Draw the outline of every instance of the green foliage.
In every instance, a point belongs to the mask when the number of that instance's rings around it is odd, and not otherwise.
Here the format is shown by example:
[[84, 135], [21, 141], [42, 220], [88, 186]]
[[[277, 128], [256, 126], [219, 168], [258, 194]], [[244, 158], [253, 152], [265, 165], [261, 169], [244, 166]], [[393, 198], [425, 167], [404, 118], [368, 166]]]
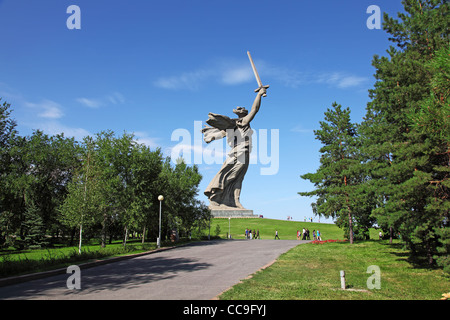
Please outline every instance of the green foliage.
[[320, 122], [320, 130], [315, 131], [316, 139], [320, 140], [323, 145], [321, 149], [320, 166], [316, 173], [303, 174], [301, 178], [309, 180], [315, 185], [315, 191], [298, 193], [303, 196], [316, 196], [317, 200], [313, 205], [316, 214], [336, 218], [337, 225], [343, 228], [348, 239], [353, 243], [354, 227], [355, 222], [359, 234], [373, 225], [374, 220], [369, 218], [371, 208], [370, 203], [371, 195], [361, 186], [365, 180], [365, 176], [361, 169], [360, 141], [357, 132], [357, 126], [350, 121], [350, 111], [347, 107], [343, 111], [341, 106], [334, 102], [331, 109], [325, 111], [325, 121]]
[[[450, 90], [449, 3], [443, 0], [403, 0], [405, 13], [398, 13], [399, 21], [385, 14], [383, 26], [394, 45], [389, 48], [386, 57], [374, 56], [372, 63], [376, 70], [374, 88], [368, 91], [371, 101], [367, 104], [365, 120], [358, 126], [351, 125], [347, 114], [334, 106], [335, 110], [328, 110], [315, 137], [325, 145], [321, 150], [321, 165], [316, 173], [300, 176], [314, 183], [316, 190], [299, 194], [318, 197], [313, 207], [316, 213], [336, 217], [336, 223], [345, 230], [346, 235], [351, 236], [353, 221], [355, 237], [364, 239], [367, 235], [367, 227], [375, 222], [387, 235], [400, 234], [412, 258], [425, 258], [431, 266], [437, 262], [448, 271], [450, 204], [449, 198], [450, 182], [448, 178], [450, 173], [450, 103], [449, 98]], [[346, 219], [344, 214], [351, 214], [352, 218]]]
[[221, 231], [220, 225], [218, 224], [217, 224], [214, 230], [214, 235], [217, 237], [220, 235]]
[[85, 137], [81, 143], [62, 135], [50, 136], [38, 130], [28, 137], [20, 137], [15, 130], [15, 121], [11, 119], [10, 104], [4, 103], [0, 110], [0, 180], [2, 187], [0, 191], [0, 246], [13, 246], [19, 249], [32, 248], [66, 242], [72, 245], [75, 238], [79, 238], [79, 251], [81, 252], [82, 238], [100, 238], [103, 247], [115, 238], [122, 238], [125, 245], [129, 237], [140, 234], [143, 240], [147, 237], [153, 239], [157, 237], [159, 205], [158, 195], [164, 195], [162, 222], [163, 240], [174, 227], [189, 232], [192, 228], [203, 229], [210, 213], [205, 205], [196, 199], [201, 178], [197, 167], [179, 163], [173, 166], [169, 158], [164, 159], [160, 149], [153, 150], [134, 141], [134, 135], [125, 133], [118, 137], [111, 131], [102, 132], [93, 137]]
[[36, 249], [41, 248], [47, 244], [45, 232], [45, 226], [43, 222], [42, 218], [37, 207], [34, 203], [30, 203], [32, 204], [28, 205], [24, 216], [25, 218], [24, 223], [23, 221], [24, 235], [25, 235], [23, 241], [25, 248]]
[[378, 202], [373, 211], [373, 215], [384, 229], [393, 228], [396, 232], [400, 232], [412, 255], [425, 256], [431, 265], [439, 243], [439, 229], [448, 228], [449, 210], [449, 185], [448, 181], [449, 165], [449, 128], [448, 124], [449, 108], [448, 98], [449, 78], [449, 63], [448, 56], [449, 36], [448, 2], [443, 1], [403, 1], [407, 14], [399, 13], [400, 22], [385, 14], [384, 29], [391, 34], [391, 40], [396, 44], [397, 48], [392, 47], [388, 50], [389, 58], [375, 56], [373, 62], [376, 69], [376, 84], [370, 95], [373, 100], [368, 104], [366, 117], [361, 132], [365, 139], [364, 146], [364, 153], [366, 157], [366, 166], [371, 178], [368, 186], [376, 191]]

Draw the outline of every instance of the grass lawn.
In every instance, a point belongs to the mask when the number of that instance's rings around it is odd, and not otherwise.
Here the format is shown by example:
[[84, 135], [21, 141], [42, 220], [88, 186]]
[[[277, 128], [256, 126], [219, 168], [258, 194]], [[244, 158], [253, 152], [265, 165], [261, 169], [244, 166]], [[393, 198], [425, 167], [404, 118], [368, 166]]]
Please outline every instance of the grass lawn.
[[[450, 277], [444, 274], [441, 269], [429, 269], [412, 265], [407, 260], [407, 255], [398, 241], [391, 245], [385, 240], [380, 241], [371, 240], [356, 243], [352, 245], [347, 242], [339, 242], [319, 244], [310, 243], [297, 246], [281, 256], [273, 265], [256, 273], [250, 278], [235, 286], [221, 295], [219, 299], [228, 300], [291, 300], [302, 299], [309, 300], [414, 300], [437, 300], [441, 298], [442, 294], [450, 291]], [[372, 274], [367, 273], [367, 268], [373, 264], [380, 268], [380, 289], [367, 290], [367, 281]], [[344, 270], [346, 274], [346, 282], [347, 290], [340, 290], [340, 270]]]
[[[60, 268], [66, 267], [70, 265], [77, 264], [94, 260], [99, 260], [121, 255], [134, 254], [149, 251], [157, 248], [156, 242], [149, 242], [142, 244], [140, 240], [128, 241], [126, 247], [123, 247], [122, 241], [116, 241], [102, 249], [101, 244], [93, 243], [83, 245], [81, 254], [78, 254], [78, 246], [68, 247], [62, 247], [47, 249], [39, 249], [18, 251], [13, 249], [0, 251], [0, 278], [50, 270]], [[162, 246], [167, 245], [174, 245], [169, 242], [165, 243], [163, 241]]]
[[279, 239], [290, 240], [296, 240], [297, 230], [302, 231], [303, 227], [309, 229], [311, 234], [311, 240], [313, 239], [311, 231], [319, 229], [322, 235], [322, 240], [335, 239], [343, 239], [343, 231], [333, 224], [304, 222], [257, 218], [234, 218], [230, 219], [224, 218], [216, 218], [211, 220], [211, 235], [215, 235], [216, 226], [219, 225], [220, 229], [219, 237], [226, 238], [230, 227], [231, 231], [231, 235], [233, 239], [245, 239], [245, 228], [259, 230], [261, 239], [274, 239], [276, 230], [278, 230]]
[[[440, 299], [443, 293], [450, 292], [450, 276], [443, 273], [442, 269], [431, 269], [411, 263], [399, 240], [390, 245], [387, 240], [379, 241], [377, 231], [372, 229], [370, 235], [372, 240], [357, 242], [352, 245], [347, 242], [331, 242], [320, 244], [302, 244], [281, 255], [275, 263], [266, 269], [257, 272], [250, 278], [235, 286], [221, 295], [220, 300], [291, 300], [302, 299], [319, 300], [323, 299], [330, 300], [397, 300], [401, 299], [414, 300]], [[22, 251], [22, 252], [4, 250], [0, 252], [0, 277], [4, 277], [65, 267], [72, 264], [77, 264], [94, 259], [102, 259], [114, 256], [148, 251], [156, 248], [156, 243], [147, 243], [143, 245], [138, 241], [129, 241], [125, 250], [120, 240], [102, 249], [99, 244], [84, 245], [82, 255], [78, 255], [76, 247], [64, 247], [52, 249]], [[211, 220], [210, 235], [215, 236], [218, 225], [220, 238], [225, 239], [230, 231], [233, 239], [243, 239], [246, 228], [259, 230], [261, 239], [274, 239], [276, 229], [281, 239], [295, 240], [297, 231], [307, 227], [310, 231], [320, 229], [323, 240], [343, 240], [343, 231], [333, 224], [253, 218], [229, 219], [217, 218]], [[367, 289], [367, 280], [372, 274], [367, 273], [367, 268], [373, 264], [380, 268], [381, 289]], [[340, 270], [345, 270], [347, 290], [340, 290]], [[161, 244], [170, 246], [175, 244], [168, 242]]]

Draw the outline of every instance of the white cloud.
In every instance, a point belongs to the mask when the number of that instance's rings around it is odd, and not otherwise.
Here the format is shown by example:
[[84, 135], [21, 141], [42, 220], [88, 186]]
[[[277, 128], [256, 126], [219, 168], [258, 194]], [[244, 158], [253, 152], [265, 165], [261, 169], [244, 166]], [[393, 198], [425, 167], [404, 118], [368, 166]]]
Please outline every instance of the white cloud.
[[[197, 90], [212, 80], [224, 85], [235, 85], [250, 82], [256, 83], [250, 63], [247, 61], [227, 61], [221, 60], [207, 67], [177, 75], [161, 77], [154, 81], [153, 85], [163, 89], [176, 90], [180, 89]], [[287, 67], [273, 65], [261, 60], [256, 60], [255, 64], [261, 78], [263, 84], [277, 82], [287, 87], [296, 88], [306, 84], [325, 84], [342, 89], [359, 86], [368, 80], [368, 78], [342, 72], [306, 72]]]
[[323, 83], [338, 87], [339, 88], [346, 88], [358, 86], [367, 81], [368, 79], [364, 77], [360, 77], [353, 75], [348, 75], [344, 73], [340, 72], [334, 72], [330, 73], [323, 73], [318, 75], [315, 82], [319, 83]]
[[313, 129], [306, 129], [302, 127], [304, 126], [300, 125], [298, 125], [296, 126], [290, 130], [291, 132], [304, 133], [313, 133]]
[[61, 105], [51, 100], [44, 99], [40, 103], [24, 102], [25, 106], [29, 108], [35, 109], [38, 117], [50, 119], [58, 119], [64, 116]]
[[55, 135], [63, 133], [65, 137], [74, 137], [78, 141], [82, 141], [84, 137], [93, 135], [90, 132], [82, 128], [76, 128], [67, 126], [57, 121], [46, 121], [48, 122], [43, 122], [35, 124], [41, 130], [50, 135]]
[[358, 86], [368, 80], [367, 78], [354, 76], [346, 76], [348, 77], [344, 77], [339, 81], [338, 86], [338, 87], [343, 88]]
[[134, 132], [135, 138], [136, 141], [141, 144], [145, 144], [147, 147], [154, 148], [160, 147], [159, 142], [157, 141], [161, 140], [159, 138], [151, 137], [148, 134], [148, 133], [141, 131], [136, 131], [138, 132]]
[[228, 70], [223, 70], [221, 80], [223, 84], [232, 85], [239, 84], [251, 81], [254, 76], [251, 67], [247, 66], [240, 66], [233, 68], [232, 68]]
[[250, 64], [231, 62], [222, 62], [217, 63], [212, 66], [205, 68], [201, 68], [197, 70], [182, 73], [177, 75], [161, 77], [154, 81], [153, 85], [160, 88], [172, 90], [185, 89], [193, 91], [198, 89], [205, 84], [211, 81], [215, 81], [225, 85], [234, 85], [252, 81], [254, 78]]
[[109, 95], [105, 98], [110, 102], [114, 104], [123, 104], [125, 102], [125, 98], [124, 97], [121, 93], [117, 92], [115, 92], [110, 95]]
[[209, 78], [212, 72], [205, 70], [198, 70], [196, 71], [183, 73], [176, 76], [162, 77], [156, 80], [153, 84], [158, 87], [165, 89], [180, 89], [197, 90], [202, 83]]
[[306, 76], [305, 74], [294, 69], [284, 68], [286, 67], [275, 66], [268, 64], [263, 61], [258, 61], [258, 69], [264, 85], [264, 79], [273, 79], [281, 83], [287, 87], [296, 88], [305, 83], [306, 83]]
[[87, 107], [92, 108], [97, 108], [101, 107], [105, 105], [112, 104], [116, 105], [117, 104], [121, 104], [125, 103], [125, 98], [121, 93], [117, 92], [113, 92], [112, 94], [109, 94], [99, 98], [91, 98], [81, 97], [76, 99], [76, 101], [82, 104]]
[[83, 98], [79, 98], [75, 100], [86, 106], [90, 108], [99, 108], [101, 105], [102, 107], [102, 102], [96, 99]]

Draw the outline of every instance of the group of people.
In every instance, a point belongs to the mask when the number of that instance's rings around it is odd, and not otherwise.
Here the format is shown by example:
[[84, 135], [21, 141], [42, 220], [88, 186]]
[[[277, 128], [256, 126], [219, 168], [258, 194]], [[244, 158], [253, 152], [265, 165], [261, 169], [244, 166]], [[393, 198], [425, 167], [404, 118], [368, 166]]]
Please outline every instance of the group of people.
[[[297, 232], [297, 240], [310, 240], [310, 233], [309, 229], [306, 229], [304, 227], [301, 233], [298, 229]], [[321, 240], [321, 234], [319, 230], [313, 230], [313, 240]]]
[[259, 230], [260, 229], [256, 230], [254, 229], [252, 230], [247, 228], [245, 231], [245, 238], [248, 239], [260, 239]]
[[[260, 239], [260, 235], [259, 230], [246, 228], [245, 231], [245, 238], [248, 239]], [[310, 232], [307, 228], [303, 228], [302, 232], [301, 233], [298, 229], [297, 232], [297, 240], [311, 240], [310, 236]], [[313, 233], [313, 240], [322, 240], [320, 231], [318, 230], [313, 230], [312, 235]], [[275, 233], [275, 238], [273, 239], [280, 239], [279, 235], [278, 234], [278, 230], [276, 230]]]

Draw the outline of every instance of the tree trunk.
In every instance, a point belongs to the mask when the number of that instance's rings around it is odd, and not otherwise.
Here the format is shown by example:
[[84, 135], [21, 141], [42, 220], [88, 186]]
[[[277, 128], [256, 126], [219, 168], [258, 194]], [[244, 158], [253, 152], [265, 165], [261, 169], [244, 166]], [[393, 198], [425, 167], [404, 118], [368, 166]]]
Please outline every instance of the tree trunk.
[[353, 244], [354, 240], [353, 238], [353, 234], [352, 217], [351, 212], [349, 207], [348, 206], [349, 214], [348, 212], [349, 222], [349, 236], [350, 244]]
[[123, 246], [124, 246], [125, 248], [127, 239], [128, 233], [128, 229], [125, 225], [125, 234]]
[[389, 228], [390, 232], [390, 238], [389, 243], [392, 244], [393, 238], [393, 228], [391, 227]]
[[79, 254], [81, 254], [82, 237], [82, 224], [80, 224], [79, 239]]
[[102, 227], [101, 243], [101, 247], [104, 248], [106, 247], [106, 238], [107, 220], [107, 216], [105, 213], [104, 216]]
[[144, 244], [145, 240], [145, 236], [146, 228], [144, 225], [143, 229], [142, 238], [142, 244]]

